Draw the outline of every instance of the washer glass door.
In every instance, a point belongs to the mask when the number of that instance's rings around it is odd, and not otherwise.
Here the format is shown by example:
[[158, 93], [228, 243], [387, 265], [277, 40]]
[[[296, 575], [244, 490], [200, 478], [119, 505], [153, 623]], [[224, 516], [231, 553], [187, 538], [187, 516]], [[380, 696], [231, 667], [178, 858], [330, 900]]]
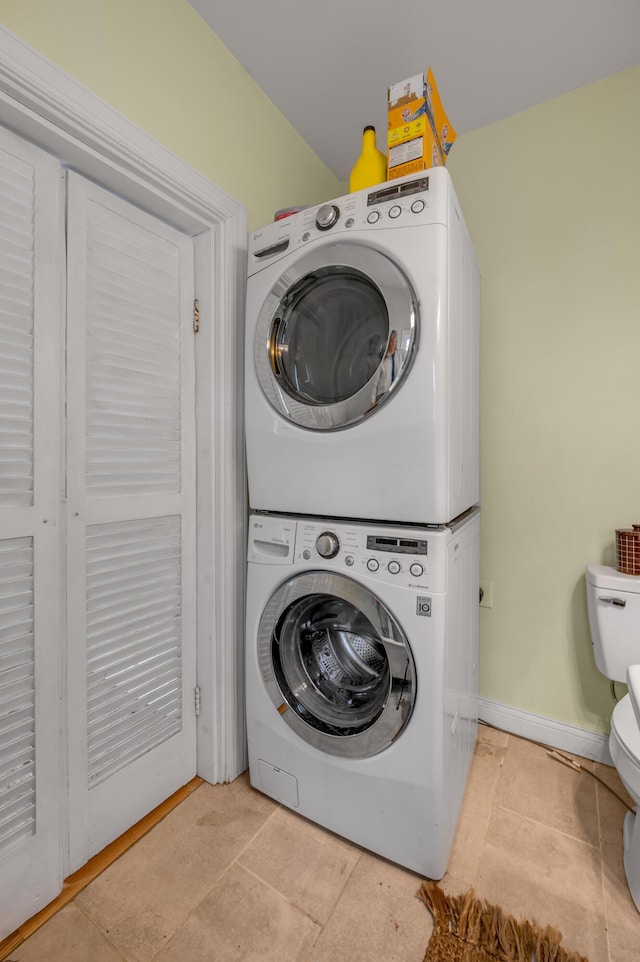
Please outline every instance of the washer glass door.
[[408, 641], [400, 625], [382, 601], [357, 582], [342, 575], [313, 571], [293, 577], [277, 589], [264, 611], [258, 631], [258, 656], [263, 679], [273, 703], [285, 722], [306, 742], [329, 754], [351, 757], [367, 757], [384, 750], [398, 737], [409, 719], [413, 708], [416, 684], [414, 661]]
[[417, 303], [407, 278], [394, 262], [379, 251], [354, 243], [331, 243], [304, 255], [282, 274], [267, 297], [258, 318], [254, 354], [257, 375], [265, 395], [278, 412], [300, 426], [318, 430], [331, 430], [346, 427], [369, 415], [398, 388], [410, 367], [417, 338]]

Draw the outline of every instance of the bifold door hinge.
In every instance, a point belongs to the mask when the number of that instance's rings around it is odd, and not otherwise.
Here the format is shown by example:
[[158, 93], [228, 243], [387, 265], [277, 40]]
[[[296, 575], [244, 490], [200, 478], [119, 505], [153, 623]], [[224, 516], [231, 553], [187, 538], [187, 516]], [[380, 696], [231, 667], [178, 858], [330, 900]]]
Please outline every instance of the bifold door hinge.
[[194, 333], [198, 333], [200, 325], [199, 304], [198, 299], [194, 299], [193, 308], [193, 327]]
[[201, 690], [199, 686], [194, 687], [194, 707], [195, 715], [199, 716], [200, 712], [201, 702]]

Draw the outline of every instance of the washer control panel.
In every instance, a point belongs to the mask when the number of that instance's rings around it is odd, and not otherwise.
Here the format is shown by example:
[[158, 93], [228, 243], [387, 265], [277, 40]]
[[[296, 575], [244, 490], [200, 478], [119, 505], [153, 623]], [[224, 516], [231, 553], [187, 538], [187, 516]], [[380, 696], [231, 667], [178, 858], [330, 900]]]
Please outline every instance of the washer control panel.
[[376, 522], [353, 522], [292, 518], [283, 516], [254, 514], [249, 518], [248, 561], [252, 563], [285, 566], [304, 566], [310, 569], [340, 570], [352, 576], [403, 587], [446, 591], [447, 545], [453, 534], [450, 528], [400, 528]]
[[416, 531], [363, 522], [349, 523], [298, 519], [293, 562], [348, 572], [354, 576], [359, 574], [380, 581], [407, 587], [434, 590], [444, 590], [446, 542], [451, 533], [449, 529], [429, 531], [421, 528]]

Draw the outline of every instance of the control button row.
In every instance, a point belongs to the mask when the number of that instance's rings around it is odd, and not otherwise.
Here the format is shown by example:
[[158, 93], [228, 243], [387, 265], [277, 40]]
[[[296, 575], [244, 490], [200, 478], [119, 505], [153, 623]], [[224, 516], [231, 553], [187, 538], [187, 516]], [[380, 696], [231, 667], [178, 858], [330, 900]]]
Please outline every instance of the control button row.
[[[399, 574], [402, 569], [401, 563], [396, 560], [390, 560], [387, 565], [387, 570], [392, 574]], [[410, 573], [415, 577], [419, 577], [425, 572], [423, 567], [419, 562], [415, 562], [410, 565]], [[380, 568], [380, 562], [375, 558], [371, 558], [367, 560], [367, 567], [369, 571], [374, 572]]]
[[[425, 201], [418, 199], [412, 202], [410, 209], [412, 213], [419, 213], [423, 211], [425, 207]], [[370, 224], [375, 224], [381, 219], [382, 215], [379, 210], [372, 210], [367, 217], [367, 222]], [[388, 215], [391, 219], [396, 219], [402, 214], [402, 210], [401, 206], [396, 204], [389, 208]]]

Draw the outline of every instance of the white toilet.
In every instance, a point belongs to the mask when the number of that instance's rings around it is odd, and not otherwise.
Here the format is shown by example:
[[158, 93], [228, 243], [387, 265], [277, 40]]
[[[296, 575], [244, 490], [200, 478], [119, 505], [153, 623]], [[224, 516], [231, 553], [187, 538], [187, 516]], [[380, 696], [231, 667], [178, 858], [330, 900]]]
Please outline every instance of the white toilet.
[[[640, 576], [626, 575], [611, 567], [599, 565], [589, 565], [586, 570], [589, 621], [596, 665], [603, 674], [612, 681], [626, 682], [630, 691], [615, 707], [612, 715], [609, 747], [612, 758], [622, 781], [637, 807], [640, 803]], [[640, 913], [640, 817], [629, 811], [625, 817], [623, 831], [624, 865], [631, 896]]]

